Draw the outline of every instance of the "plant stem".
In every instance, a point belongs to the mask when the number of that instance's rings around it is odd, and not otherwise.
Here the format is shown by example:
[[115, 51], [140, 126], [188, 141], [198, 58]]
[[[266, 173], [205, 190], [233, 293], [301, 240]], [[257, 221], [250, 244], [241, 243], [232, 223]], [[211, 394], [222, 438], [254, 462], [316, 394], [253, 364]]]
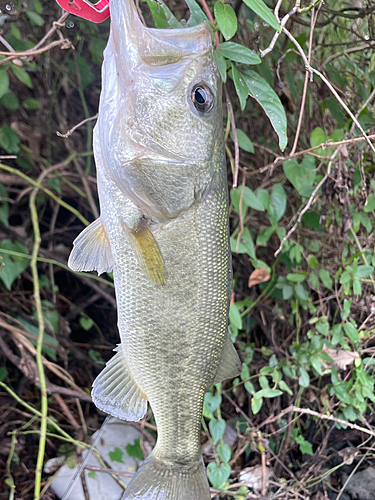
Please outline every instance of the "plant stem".
[[[22, 172], [18, 170], [8, 166], [0, 163], [0, 169], [7, 171], [20, 177], [26, 180], [33, 186], [39, 190], [39, 189], [51, 197], [52, 199], [72, 213], [86, 226], [90, 225], [89, 221], [70, 205], [62, 200], [57, 196], [53, 192], [47, 188], [43, 187], [40, 183], [34, 180]], [[72, 159], [76, 155], [75, 153], [69, 157], [62, 165], [67, 165]]]
[[35, 201], [39, 189], [35, 186], [30, 197], [30, 210], [34, 235], [34, 242], [30, 264], [33, 280], [34, 300], [36, 309], [38, 324], [38, 336], [36, 354], [36, 359], [41, 395], [41, 419], [39, 444], [35, 474], [34, 500], [39, 500], [40, 496], [41, 482], [46, 441], [48, 402], [46, 381], [42, 357], [42, 353], [44, 334], [44, 320], [40, 293], [39, 278], [37, 266], [38, 255], [41, 243], [41, 239], [38, 215]]

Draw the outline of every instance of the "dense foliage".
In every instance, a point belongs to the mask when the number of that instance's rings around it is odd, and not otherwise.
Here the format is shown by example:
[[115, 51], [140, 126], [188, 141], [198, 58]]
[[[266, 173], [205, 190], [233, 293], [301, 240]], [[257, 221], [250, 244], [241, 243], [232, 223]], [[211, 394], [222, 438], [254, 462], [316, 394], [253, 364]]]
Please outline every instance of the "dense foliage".
[[[301, 2], [249, 0], [205, 1], [168, 2], [145, 0], [140, 6], [147, 25], [162, 28], [190, 26], [208, 19], [215, 29], [215, 59], [225, 85], [224, 99], [226, 144], [231, 204], [231, 239], [235, 284], [230, 312], [230, 333], [243, 361], [242, 377], [213, 387], [206, 393], [202, 436], [211, 485], [220, 497], [251, 498], [293, 498], [333, 498], [341, 487], [340, 468], [353, 463], [351, 470], [374, 457], [375, 280], [374, 231], [375, 202], [374, 157], [375, 42], [374, 7], [370, 2]], [[109, 24], [96, 25], [65, 14], [51, 1], [30, 0], [4, 6], [0, 14], [0, 224], [0, 340], [1, 434], [0, 466], [4, 471], [3, 498], [23, 498], [50, 498], [48, 476], [41, 470], [46, 459], [62, 454], [71, 460], [78, 447], [86, 447], [103, 418], [90, 403], [89, 388], [117, 341], [115, 303], [111, 278], [71, 273], [66, 264], [72, 241], [82, 228], [99, 215], [92, 150], [92, 130], [100, 92], [100, 70]], [[258, 490], [249, 487], [249, 476], [260, 463], [263, 480]], [[149, 433], [154, 433], [152, 415], [148, 415]], [[147, 447], [136, 448], [128, 453], [147, 453]]]

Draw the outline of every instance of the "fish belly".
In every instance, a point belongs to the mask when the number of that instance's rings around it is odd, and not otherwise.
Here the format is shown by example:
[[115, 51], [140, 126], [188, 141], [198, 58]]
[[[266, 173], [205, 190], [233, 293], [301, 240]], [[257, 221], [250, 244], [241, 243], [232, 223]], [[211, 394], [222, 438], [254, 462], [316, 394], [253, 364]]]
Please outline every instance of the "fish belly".
[[227, 319], [231, 280], [231, 268], [228, 231], [228, 207], [226, 179], [218, 174], [204, 200], [199, 202], [177, 218], [166, 223], [151, 225], [150, 228], [159, 246], [164, 262], [166, 273], [165, 285], [157, 285], [151, 282], [139, 265], [120, 223], [116, 227], [112, 213], [110, 221], [106, 221], [105, 210], [102, 214], [103, 222], [108, 229], [114, 261], [114, 277], [118, 308], [118, 323], [121, 339], [121, 348], [132, 376], [140, 389], [146, 395], [154, 413], [158, 430], [158, 443], [155, 453], [164, 460], [182, 464], [196, 461], [200, 454], [200, 428], [204, 394], [212, 383], [217, 370], [227, 333]]

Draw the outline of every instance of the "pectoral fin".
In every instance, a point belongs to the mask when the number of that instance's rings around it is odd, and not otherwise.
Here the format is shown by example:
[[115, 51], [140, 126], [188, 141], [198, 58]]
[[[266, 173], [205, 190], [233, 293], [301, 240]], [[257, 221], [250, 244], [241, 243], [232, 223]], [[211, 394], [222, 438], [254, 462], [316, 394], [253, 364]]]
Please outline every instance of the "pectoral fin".
[[163, 285], [165, 284], [166, 274], [164, 263], [159, 247], [145, 220], [142, 217], [131, 229], [127, 227], [127, 231], [129, 236], [129, 240], [133, 250], [141, 267], [145, 273], [153, 283]]
[[125, 358], [120, 346], [114, 350], [118, 351], [108, 362], [103, 370], [94, 381], [91, 395], [94, 403], [101, 410], [123, 420], [137, 421], [143, 418], [147, 411], [147, 398], [137, 385], [132, 376], [127, 365]]
[[111, 272], [113, 268], [113, 260], [109, 241], [100, 217], [92, 223], [86, 228], [82, 232], [73, 242], [74, 246], [68, 261], [68, 266], [74, 271], [97, 271], [99, 275], [105, 272]]
[[240, 360], [236, 350], [228, 334], [222, 353], [217, 372], [212, 383], [212, 385], [219, 383], [227, 379], [234, 378], [240, 375], [242, 371], [242, 363]]

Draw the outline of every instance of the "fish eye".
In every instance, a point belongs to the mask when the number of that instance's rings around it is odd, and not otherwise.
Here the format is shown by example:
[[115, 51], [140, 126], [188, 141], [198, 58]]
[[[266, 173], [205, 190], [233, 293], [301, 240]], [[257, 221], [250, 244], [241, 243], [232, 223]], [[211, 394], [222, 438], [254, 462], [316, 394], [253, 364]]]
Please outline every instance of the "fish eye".
[[197, 110], [203, 113], [207, 113], [212, 109], [214, 102], [214, 98], [212, 93], [208, 86], [203, 83], [199, 83], [194, 86], [191, 91], [191, 98], [194, 105]]

